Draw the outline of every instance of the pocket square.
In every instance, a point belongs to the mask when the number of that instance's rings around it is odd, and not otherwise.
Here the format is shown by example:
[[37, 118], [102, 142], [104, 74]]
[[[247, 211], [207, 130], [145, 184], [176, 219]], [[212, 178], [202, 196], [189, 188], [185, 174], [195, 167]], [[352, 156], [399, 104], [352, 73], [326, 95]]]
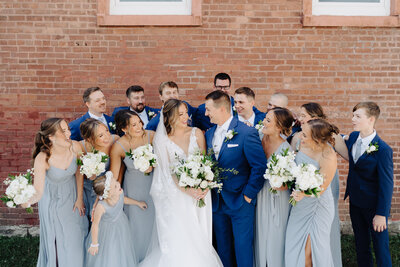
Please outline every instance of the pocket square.
[[237, 144], [227, 144], [228, 149], [229, 148], [236, 147], [240, 146]]

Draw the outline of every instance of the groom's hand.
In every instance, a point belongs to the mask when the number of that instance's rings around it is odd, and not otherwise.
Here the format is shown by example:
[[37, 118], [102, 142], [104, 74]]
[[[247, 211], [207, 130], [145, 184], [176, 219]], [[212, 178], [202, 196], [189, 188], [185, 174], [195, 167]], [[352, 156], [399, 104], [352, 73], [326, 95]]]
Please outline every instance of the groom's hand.
[[244, 194], [244, 198], [246, 202], [251, 203], [252, 199], [248, 197], [245, 195]]

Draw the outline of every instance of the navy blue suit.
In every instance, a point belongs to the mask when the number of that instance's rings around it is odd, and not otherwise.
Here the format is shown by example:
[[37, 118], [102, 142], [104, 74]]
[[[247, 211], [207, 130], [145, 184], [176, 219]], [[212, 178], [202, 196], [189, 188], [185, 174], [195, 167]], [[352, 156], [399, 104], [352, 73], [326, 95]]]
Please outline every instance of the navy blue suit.
[[[225, 267], [236, 266], [235, 261], [235, 253], [236, 255], [236, 262], [238, 267], [253, 266], [253, 231], [255, 207], [255, 201], [258, 193], [264, 185], [264, 180], [263, 175], [265, 171], [267, 161], [259, 137], [258, 132], [255, 128], [249, 127], [235, 118], [233, 118], [228, 129], [234, 129], [238, 134], [231, 139], [223, 142], [219, 153], [218, 164], [221, 168], [228, 169], [234, 169], [239, 172], [236, 175], [230, 172], [224, 172], [223, 186], [222, 190], [219, 194], [213, 189], [212, 194], [213, 223], [217, 246], [218, 253]], [[205, 134], [207, 145], [207, 150], [211, 149], [213, 137], [217, 126], [213, 126]], [[247, 203], [244, 198], [244, 195], [252, 199], [252, 203]]]
[[[160, 112], [160, 109], [153, 108], [148, 106], [145, 106], [145, 110], [149, 121]], [[115, 116], [118, 111], [123, 110], [127, 110], [131, 107], [127, 106], [122, 106], [124, 107], [116, 107], [113, 112], [112, 114], [112, 118], [115, 119]], [[149, 112], [154, 112], [154, 115], [150, 116], [149, 117]]]
[[391, 259], [389, 249], [389, 243], [388, 230], [381, 232], [376, 232], [373, 230], [372, 221], [375, 215], [386, 216], [386, 221], [390, 214], [391, 201], [393, 190], [393, 151], [377, 134], [371, 142], [373, 144], [376, 142], [379, 147], [377, 151], [370, 153], [364, 152], [355, 164], [352, 154], [352, 149], [354, 144], [359, 136], [359, 132], [352, 132], [346, 142], [349, 155], [349, 171], [345, 196], [345, 200], [349, 195], [350, 201], [350, 215], [355, 236], [358, 265], [363, 267], [373, 266], [373, 261], [370, 249], [370, 235], [372, 235], [373, 244], [378, 266], [391, 266]]
[[[90, 118], [88, 111], [87, 113], [82, 116], [82, 117], [75, 119], [76, 120], [70, 122], [69, 125], [71, 133], [71, 137], [69, 137], [73, 140], [79, 141], [83, 140], [82, 136], [81, 135], [80, 130], [79, 128], [82, 122], [89, 118]], [[115, 131], [111, 129], [109, 124], [110, 122], [114, 122], [113, 118], [105, 114], [104, 115], [104, 116], [107, 122], [107, 126], [110, 132], [110, 133], [114, 134], [116, 132]]]
[[[149, 130], [156, 131], [159, 121], [160, 117], [158, 111], [157, 115], [152, 118], [148, 123], [146, 127], [146, 130]], [[197, 109], [198, 108], [193, 107], [185, 101], [182, 101], [186, 103], [188, 108], [188, 114], [190, 119], [191, 117], [192, 121], [191, 123], [188, 123], [192, 126], [196, 126], [194, 119]], [[161, 113], [161, 110], [160, 111]]]

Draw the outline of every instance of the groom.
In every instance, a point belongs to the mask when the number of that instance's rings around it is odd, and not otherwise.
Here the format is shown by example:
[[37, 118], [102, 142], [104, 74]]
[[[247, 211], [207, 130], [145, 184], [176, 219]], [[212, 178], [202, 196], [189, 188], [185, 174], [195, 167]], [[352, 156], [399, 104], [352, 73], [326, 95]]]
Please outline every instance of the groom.
[[224, 172], [223, 187], [221, 193], [212, 190], [213, 225], [215, 233], [218, 253], [225, 267], [237, 266], [242, 267], [253, 266], [253, 231], [255, 207], [255, 201], [259, 190], [263, 187], [264, 181], [263, 175], [265, 171], [267, 161], [256, 129], [246, 125], [231, 115], [231, 104], [229, 96], [218, 89], [207, 95], [205, 104], [206, 114], [215, 125], [206, 132], [207, 149], [213, 149], [219, 166], [224, 169], [233, 169], [239, 173]]

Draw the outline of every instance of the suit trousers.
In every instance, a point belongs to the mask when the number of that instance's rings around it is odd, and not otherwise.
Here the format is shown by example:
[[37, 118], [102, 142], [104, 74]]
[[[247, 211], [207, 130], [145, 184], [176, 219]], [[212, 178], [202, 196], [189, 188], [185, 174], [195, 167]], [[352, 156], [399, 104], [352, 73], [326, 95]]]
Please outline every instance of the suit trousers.
[[374, 267], [370, 246], [372, 237], [373, 246], [378, 267], [391, 267], [392, 265], [389, 247], [389, 239], [388, 228], [382, 232], [378, 232], [374, 231], [372, 222], [376, 213], [375, 209], [363, 208], [353, 205], [350, 201], [350, 215], [355, 238], [358, 267]]

